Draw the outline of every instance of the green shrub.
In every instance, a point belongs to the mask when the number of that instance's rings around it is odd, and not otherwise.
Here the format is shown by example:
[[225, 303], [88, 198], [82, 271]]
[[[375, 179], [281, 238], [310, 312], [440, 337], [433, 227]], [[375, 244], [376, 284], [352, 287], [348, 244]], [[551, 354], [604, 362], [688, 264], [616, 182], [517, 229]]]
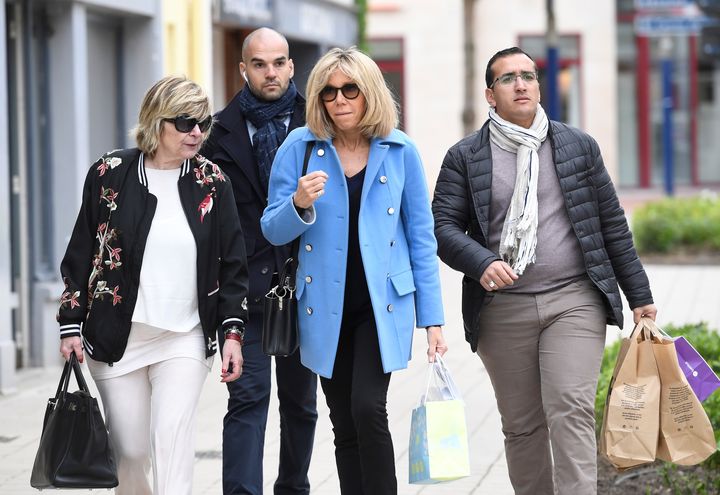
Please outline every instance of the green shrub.
[[[673, 493], [720, 493], [720, 450], [716, 452], [701, 464], [705, 473], [700, 480], [698, 473], [690, 475], [677, 469], [674, 465], [667, 463], [663, 466], [663, 477], [667, 486], [671, 488]], [[716, 373], [720, 372], [720, 334], [716, 331], [710, 331], [705, 323], [677, 327], [669, 325], [663, 329], [672, 336], [684, 336], [703, 357]], [[595, 403], [596, 428], [599, 435], [603, 419], [605, 402], [610, 382], [621, 344], [619, 340], [606, 348], [604, 352]], [[720, 449], [720, 389], [703, 402], [703, 406], [712, 424], [715, 434], [715, 439]], [[699, 489], [700, 484], [705, 488]]]
[[716, 196], [704, 195], [690, 198], [668, 198], [639, 207], [633, 214], [633, 234], [637, 249], [642, 254], [665, 253], [679, 251], [695, 252], [720, 250], [720, 199]]

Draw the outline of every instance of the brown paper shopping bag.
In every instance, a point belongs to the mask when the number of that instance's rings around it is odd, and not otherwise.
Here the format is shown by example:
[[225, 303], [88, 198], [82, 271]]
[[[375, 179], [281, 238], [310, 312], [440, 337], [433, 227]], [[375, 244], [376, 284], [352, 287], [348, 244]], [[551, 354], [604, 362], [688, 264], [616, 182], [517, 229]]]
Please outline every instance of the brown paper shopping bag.
[[601, 426], [601, 432], [599, 440], [599, 446], [600, 452], [606, 455], [606, 436], [605, 434], [607, 425], [608, 409], [609, 401], [614, 383], [627, 354], [630, 344], [632, 335], [622, 339], [621, 344], [611, 378], [608, 391], [605, 402], [603, 417], [603, 422]]
[[660, 382], [652, 346], [652, 331], [646, 327], [647, 322], [642, 319], [621, 349], [607, 396], [606, 409], [601, 432], [601, 451], [618, 470], [637, 466], [654, 461], [656, 456], [659, 430]]
[[703, 461], [715, 452], [716, 447], [713, 429], [708, 417], [699, 400], [690, 386], [679, 364], [673, 339], [663, 336], [655, 326], [653, 321], [646, 324], [652, 328], [654, 340], [653, 350], [661, 382], [660, 413], [660, 434], [657, 453], [659, 459], [682, 465], [695, 465]]

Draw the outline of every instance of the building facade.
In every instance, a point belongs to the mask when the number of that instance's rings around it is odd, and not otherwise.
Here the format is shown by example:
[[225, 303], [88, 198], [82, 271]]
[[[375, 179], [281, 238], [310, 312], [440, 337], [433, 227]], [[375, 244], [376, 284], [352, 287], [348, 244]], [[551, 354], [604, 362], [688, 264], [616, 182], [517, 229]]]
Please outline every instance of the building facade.
[[93, 159], [109, 149], [128, 145], [127, 130], [136, 119], [138, 103], [146, 88], [162, 74], [160, 1], [127, 0], [120, 2], [109, 0], [58, 1], [42, 0], [4, 0], [0, 25], [4, 74], [0, 78], [0, 143], [0, 176], [5, 177], [0, 190], [0, 287], [0, 393], [14, 390], [15, 368], [30, 366], [41, 366], [59, 361], [57, 324], [54, 319], [61, 290], [58, 267], [77, 213], [85, 174]]
[[203, 85], [211, 95], [215, 108], [220, 109], [239, 88], [238, 66], [241, 41], [248, 32], [260, 26], [274, 27], [288, 36], [296, 69], [296, 81], [301, 91], [316, 59], [330, 47], [357, 44], [358, 24], [354, 0], [66, 0], [3, 0], [0, 14], [0, 176], [7, 180], [0, 182], [0, 393], [11, 393], [16, 387], [16, 369], [60, 363], [56, 311], [63, 286], [59, 277], [59, 266], [80, 205], [83, 182], [89, 165], [105, 151], [134, 145], [128, 130], [135, 124], [142, 96], [154, 82], [165, 74], [184, 74]]
[[[720, 182], [718, 127], [720, 120], [720, 0], [619, 0], [603, 2], [579, 2], [572, 0], [554, 0], [554, 8], [558, 40], [559, 64], [560, 119], [588, 132], [598, 140], [609, 171], [619, 186], [634, 188], [659, 188], [669, 181], [678, 185], [716, 187]], [[446, 148], [463, 136], [463, 117], [474, 113], [476, 128], [487, 118], [484, 75], [486, 61], [499, 49], [518, 45], [537, 61], [542, 91], [547, 90], [545, 33], [548, 25], [545, 0], [508, 0], [503, 2], [476, 0], [453, 0], [444, 2], [441, 9], [434, 0], [369, 0], [368, 41], [373, 57], [380, 61], [401, 103], [404, 127], [419, 144], [431, 182], [435, 179]], [[474, 82], [469, 98], [464, 87], [474, 69]], [[466, 26], [474, 26], [474, 37], [463, 39]], [[671, 160], [673, 169], [667, 173], [665, 163]], [[662, 67], [671, 67], [664, 79]]]
[[255, 29], [262, 26], [270, 27], [284, 34], [290, 43], [290, 54], [295, 66], [295, 82], [299, 90], [303, 93], [310, 70], [319, 57], [330, 48], [337, 46], [345, 47], [356, 44], [358, 39], [358, 28], [357, 13], [354, 0], [214, 0], [213, 5], [212, 60], [214, 79], [214, 108], [221, 109], [244, 84], [239, 72], [238, 65], [241, 60], [241, 47], [245, 36]]
[[[666, 0], [662, 2], [643, 0], [619, 0], [617, 12], [618, 38], [618, 67], [619, 146], [623, 159], [620, 177], [620, 184], [644, 187], [657, 187], [666, 183], [668, 173], [675, 184], [706, 187], [720, 185], [720, 164], [717, 159], [720, 143], [716, 137], [720, 131], [720, 0]], [[680, 29], [667, 30], [683, 19]]]
[[[546, 63], [544, 35], [546, 27], [546, 1], [540, 0], [474, 1], [472, 19], [474, 52], [466, 59], [464, 33], [468, 12], [465, 7], [473, 1], [454, 0], [444, 2], [441, 9], [434, 0], [370, 0], [368, 4], [367, 36], [371, 54], [389, 69], [390, 80], [401, 103], [405, 129], [419, 146], [431, 186], [435, 181], [445, 153], [450, 146], [463, 137], [463, 115], [471, 109], [475, 117], [474, 129], [480, 127], [487, 117], [488, 107], [484, 96], [486, 63], [495, 52], [506, 47], [519, 46], [534, 58], [538, 66], [542, 86]], [[579, 2], [572, 0], [556, 0], [554, 4], [559, 41], [559, 82], [561, 119], [585, 130], [598, 139], [607, 166], [615, 177], [618, 171], [617, 142], [616, 18], [614, 2]], [[466, 108], [465, 84], [469, 70], [475, 70], [471, 97], [472, 109]]]

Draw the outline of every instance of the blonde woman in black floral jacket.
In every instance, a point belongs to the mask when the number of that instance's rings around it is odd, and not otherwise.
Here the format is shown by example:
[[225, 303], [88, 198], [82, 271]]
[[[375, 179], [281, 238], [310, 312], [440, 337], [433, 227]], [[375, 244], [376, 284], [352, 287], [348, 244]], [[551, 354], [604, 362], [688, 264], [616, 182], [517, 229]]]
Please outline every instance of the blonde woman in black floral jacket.
[[[196, 153], [209, 133], [212, 120], [208, 97], [196, 83], [181, 77], [165, 77], [146, 93], [134, 133], [139, 148], [108, 152], [92, 166], [86, 178], [81, 207], [61, 268], [65, 287], [58, 316], [62, 354], [67, 360], [74, 351], [81, 362], [85, 351], [89, 357], [88, 366], [101, 395], [118, 462], [119, 485], [115, 494], [191, 494], [194, 457], [194, 424], [198, 399], [217, 347], [217, 331], [221, 328], [225, 335], [221, 380], [228, 383], [240, 377], [248, 279], [244, 242], [231, 187], [220, 168]], [[153, 488], [147, 475], [152, 467]]]

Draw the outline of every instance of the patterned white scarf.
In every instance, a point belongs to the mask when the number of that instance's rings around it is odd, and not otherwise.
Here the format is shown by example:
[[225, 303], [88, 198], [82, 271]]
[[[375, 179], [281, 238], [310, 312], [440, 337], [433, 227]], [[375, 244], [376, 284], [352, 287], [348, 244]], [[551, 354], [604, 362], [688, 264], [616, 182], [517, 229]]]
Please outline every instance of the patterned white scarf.
[[490, 108], [490, 140], [501, 148], [517, 155], [516, 181], [511, 201], [504, 222], [501, 237], [499, 252], [501, 258], [509, 264], [517, 274], [521, 275], [529, 264], [535, 262], [535, 251], [537, 242], [538, 210], [537, 190], [539, 169], [538, 149], [546, 138], [548, 129], [548, 120], [542, 107], [538, 105], [534, 121], [529, 129], [511, 123], [498, 116], [494, 108]]

